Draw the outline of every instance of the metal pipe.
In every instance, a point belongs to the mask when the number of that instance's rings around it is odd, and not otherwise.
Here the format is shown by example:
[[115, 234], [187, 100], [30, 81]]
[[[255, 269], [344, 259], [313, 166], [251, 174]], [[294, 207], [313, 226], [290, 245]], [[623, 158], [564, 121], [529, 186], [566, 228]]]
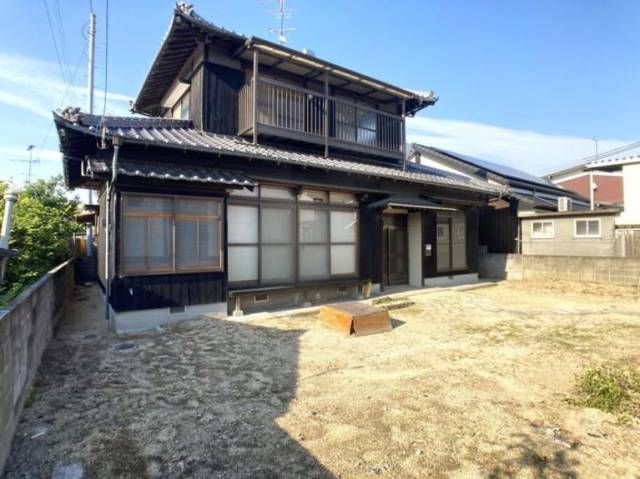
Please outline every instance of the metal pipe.
[[[5, 207], [2, 227], [0, 233], [0, 247], [8, 250], [13, 219], [13, 209], [18, 197], [16, 193], [10, 190], [4, 194]], [[2, 258], [0, 265], [0, 284], [4, 284], [5, 280], [7, 263], [9, 258]]]
[[105, 273], [105, 319], [109, 320], [110, 316], [111, 272], [110, 264], [111, 260], [110, 249], [110, 244], [112, 240], [111, 229], [112, 225], [111, 216], [113, 188], [117, 175], [117, 166], [120, 148], [122, 141], [121, 137], [115, 136], [113, 140], [114, 151], [112, 161], [112, 173], [111, 180], [107, 184], [105, 212], [105, 226], [104, 230], [105, 238], [105, 259], [104, 263]]
[[[94, 73], [95, 69], [94, 65], [95, 49], [96, 21], [96, 15], [92, 11], [89, 16], [88, 45], [88, 61], [87, 108], [88, 114], [93, 114], [94, 104]], [[88, 225], [86, 232], [86, 253], [88, 257], [93, 256], [93, 225]], [[88, 190], [88, 204], [92, 204], [93, 200], [93, 193], [91, 189]]]

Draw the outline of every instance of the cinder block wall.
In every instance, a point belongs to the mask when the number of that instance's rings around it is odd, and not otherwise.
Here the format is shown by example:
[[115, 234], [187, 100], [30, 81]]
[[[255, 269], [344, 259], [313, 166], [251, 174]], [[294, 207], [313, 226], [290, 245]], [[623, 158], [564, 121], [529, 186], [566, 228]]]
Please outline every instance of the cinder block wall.
[[627, 286], [638, 286], [640, 282], [640, 258], [563, 256], [519, 255], [513, 254], [484, 254], [479, 256], [479, 273], [481, 277], [497, 279], [557, 280], [563, 280], [612, 284]]
[[51, 271], [22, 293], [4, 309], [0, 310], [0, 477], [10, 450], [11, 442], [28, 391], [35, 377], [43, 352], [52, 336], [55, 328], [74, 289], [74, 276], [73, 259]]

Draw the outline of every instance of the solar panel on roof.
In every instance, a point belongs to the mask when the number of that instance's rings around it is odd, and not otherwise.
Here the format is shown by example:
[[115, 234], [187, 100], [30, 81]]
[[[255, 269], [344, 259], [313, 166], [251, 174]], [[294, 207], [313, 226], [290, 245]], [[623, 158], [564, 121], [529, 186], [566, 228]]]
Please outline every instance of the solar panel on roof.
[[546, 186], [556, 186], [551, 183], [541, 178], [523, 171], [504, 165], [462, 154], [453, 152], [447, 150], [434, 148], [434, 150], [438, 151], [463, 161], [499, 175], [509, 178], [519, 180], [535, 183]]

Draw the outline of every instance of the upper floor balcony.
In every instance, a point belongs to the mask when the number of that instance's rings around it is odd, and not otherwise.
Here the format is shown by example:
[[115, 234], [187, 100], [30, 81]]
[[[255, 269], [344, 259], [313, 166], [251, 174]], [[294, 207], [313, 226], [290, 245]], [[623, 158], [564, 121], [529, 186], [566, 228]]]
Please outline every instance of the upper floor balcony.
[[238, 134], [247, 136], [267, 135], [320, 145], [324, 145], [326, 155], [330, 148], [336, 148], [398, 159], [404, 159], [405, 137], [405, 124], [402, 116], [389, 113], [358, 103], [265, 77], [259, 76], [256, 86], [254, 77], [240, 89], [239, 95]]

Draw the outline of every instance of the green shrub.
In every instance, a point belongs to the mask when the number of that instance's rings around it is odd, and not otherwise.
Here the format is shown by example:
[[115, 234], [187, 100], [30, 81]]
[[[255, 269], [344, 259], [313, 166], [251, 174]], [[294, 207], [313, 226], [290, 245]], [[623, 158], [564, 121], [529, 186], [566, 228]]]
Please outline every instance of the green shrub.
[[577, 405], [596, 408], [607, 412], [630, 413], [636, 415], [640, 408], [640, 372], [636, 369], [627, 366], [619, 367], [602, 365], [587, 367], [576, 379], [578, 398], [568, 401]]
[[[9, 260], [7, 271], [7, 283], [0, 293], [0, 302], [6, 303], [48, 271], [69, 258], [73, 254], [72, 247], [73, 235], [82, 231], [82, 226], [75, 219], [79, 204], [76, 199], [70, 199], [60, 176], [47, 180], [39, 180], [28, 185], [19, 192], [18, 199], [14, 209], [12, 233], [9, 247], [18, 251], [18, 256]], [[6, 189], [6, 183], [0, 182], [0, 196]], [[0, 200], [0, 219], [4, 208], [4, 202]]]

